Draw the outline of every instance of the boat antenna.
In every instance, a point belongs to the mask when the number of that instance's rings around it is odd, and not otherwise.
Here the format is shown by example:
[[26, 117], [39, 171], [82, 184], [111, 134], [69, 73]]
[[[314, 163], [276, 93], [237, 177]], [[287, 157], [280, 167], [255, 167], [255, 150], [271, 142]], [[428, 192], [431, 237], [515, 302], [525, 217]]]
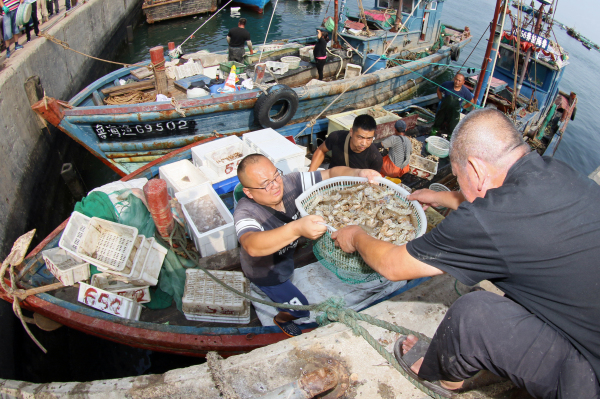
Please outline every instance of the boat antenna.
[[273, 10], [265, 37], [260, 53], [258, 63], [260, 63], [263, 53], [266, 43], [267, 39], [275, 12], [278, 2], [278, 0], [276, 0], [276, 2], [273, 8]]

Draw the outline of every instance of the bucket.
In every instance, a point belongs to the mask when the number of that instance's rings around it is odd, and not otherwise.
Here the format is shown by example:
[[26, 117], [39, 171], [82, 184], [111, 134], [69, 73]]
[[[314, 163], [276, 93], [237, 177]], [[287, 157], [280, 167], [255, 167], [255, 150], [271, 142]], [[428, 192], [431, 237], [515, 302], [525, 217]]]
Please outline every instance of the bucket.
[[[363, 70], [367, 73], [372, 73], [379, 70], [385, 69], [387, 61], [383, 59], [380, 59], [379, 55], [373, 54], [368, 54], [365, 61], [364, 68]], [[376, 64], [372, 67], [370, 67], [374, 64]]]
[[28, 23], [31, 17], [31, 14], [32, 8], [30, 3], [25, 3], [25, 2], [21, 4], [20, 4], [17, 10], [16, 17], [16, 25], [18, 26], [22, 26]]
[[239, 200], [247, 196], [245, 194], [243, 191], [243, 187], [240, 182], [235, 187], [233, 193], [234, 209], [235, 209]]

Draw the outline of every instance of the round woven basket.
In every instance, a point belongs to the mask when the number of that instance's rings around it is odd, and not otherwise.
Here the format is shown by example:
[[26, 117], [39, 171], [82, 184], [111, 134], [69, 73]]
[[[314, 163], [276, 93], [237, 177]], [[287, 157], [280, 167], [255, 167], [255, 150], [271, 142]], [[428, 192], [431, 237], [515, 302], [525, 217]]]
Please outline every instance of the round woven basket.
[[[366, 264], [358, 252], [349, 254], [336, 247], [328, 231], [314, 243], [313, 252], [323, 266], [332, 272], [341, 280], [350, 284], [359, 284], [377, 279], [382, 277]], [[329, 179], [317, 184], [296, 199], [296, 205], [302, 217], [308, 215], [306, 208], [318, 195], [368, 181], [366, 178], [348, 177], [339, 177]], [[410, 194], [404, 189], [386, 179], [379, 178], [376, 183], [390, 188], [396, 192], [396, 196], [402, 200], [414, 212], [410, 215], [412, 223], [416, 228], [416, 238], [426, 233], [427, 225], [425, 214], [420, 204], [416, 201], [410, 201], [405, 198]]]
[[301, 59], [300, 57], [290, 56], [285, 56], [281, 58], [281, 62], [288, 64], [289, 64], [289, 69], [294, 69], [299, 68]]
[[431, 154], [436, 156], [440, 158], [444, 158], [448, 156], [449, 152], [450, 142], [447, 140], [440, 137], [435, 136], [431, 136], [426, 139], [427, 143], [427, 151]]

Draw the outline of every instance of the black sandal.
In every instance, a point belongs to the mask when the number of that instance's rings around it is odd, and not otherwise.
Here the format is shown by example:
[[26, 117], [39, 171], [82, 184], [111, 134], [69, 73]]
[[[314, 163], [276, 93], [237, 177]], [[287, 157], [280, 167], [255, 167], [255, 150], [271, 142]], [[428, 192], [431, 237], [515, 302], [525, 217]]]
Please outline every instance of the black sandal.
[[279, 327], [287, 336], [292, 337], [301, 335], [302, 333], [301, 329], [292, 321], [290, 321], [283, 323], [277, 321], [275, 317], [274, 317], [273, 321], [275, 325]]

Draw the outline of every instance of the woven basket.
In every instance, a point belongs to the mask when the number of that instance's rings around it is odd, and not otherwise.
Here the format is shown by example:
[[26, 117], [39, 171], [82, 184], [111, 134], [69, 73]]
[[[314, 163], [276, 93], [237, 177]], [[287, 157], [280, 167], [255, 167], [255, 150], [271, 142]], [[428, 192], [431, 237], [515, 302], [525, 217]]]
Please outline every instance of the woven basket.
[[[314, 243], [313, 250], [314, 254], [324, 266], [344, 282], [351, 284], [359, 284], [377, 279], [381, 276], [368, 266], [357, 252], [349, 254], [336, 247], [328, 231]], [[318, 194], [324, 194], [328, 192], [368, 181], [366, 178], [348, 177], [339, 177], [329, 179], [317, 184], [296, 199], [296, 206], [302, 216], [308, 216], [305, 207], [311, 203]], [[411, 219], [416, 226], [417, 232], [416, 237], [423, 235], [427, 228], [427, 221], [421, 205], [416, 201], [409, 201], [405, 198], [410, 194], [404, 189], [386, 179], [378, 178], [376, 183], [390, 188], [395, 191], [397, 196], [405, 202], [413, 211]]]

